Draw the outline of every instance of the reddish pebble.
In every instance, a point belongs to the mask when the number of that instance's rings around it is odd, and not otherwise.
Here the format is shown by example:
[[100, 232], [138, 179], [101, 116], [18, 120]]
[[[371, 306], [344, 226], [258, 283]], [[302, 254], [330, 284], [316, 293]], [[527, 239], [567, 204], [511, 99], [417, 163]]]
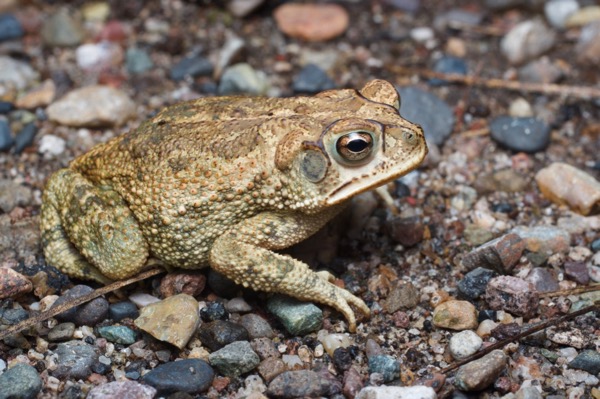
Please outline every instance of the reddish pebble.
[[24, 293], [31, 292], [32, 288], [32, 283], [27, 278], [13, 270], [9, 268], [4, 267], [0, 269], [0, 299], [8, 298], [12, 298]]
[[161, 295], [166, 298], [175, 295], [183, 293], [193, 296], [197, 296], [203, 291], [206, 282], [206, 278], [203, 274], [184, 272], [178, 272], [176, 273], [170, 273], [162, 279], [160, 286]]
[[128, 35], [127, 29], [121, 22], [117, 21], [109, 21], [103, 28], [96, 39], [99, 41], [107, 41], [119, 43], [123, 42], [127, 39]]
[[587, 266], [585, 262], [580, 262], [568, 261], [564, 263], [565, 275], [572, 280], [580, 284], [585, 285], [589, 284], [590, 280], [589, 271]]
[[527, 317], [532, 317], [536, 312], [538, 307], [539, 295], [535, 288], [531, 283], [519, 278], [511, 276], [501, 276], [491, 279], [487, 286], [486, 290], [485, 299], [492, 310], [503, 310], [516, 315]]
[[336, 4], [309, 4], [285, 3], [277, 8], [274, 13], [275, 19], [280, 30], [284, 33], [292, 37], [309, 41], [324, 41], [332, 39], [342, 34], [347, 29], [349, 22], [349, 17], [347, 12], [343, 7]]

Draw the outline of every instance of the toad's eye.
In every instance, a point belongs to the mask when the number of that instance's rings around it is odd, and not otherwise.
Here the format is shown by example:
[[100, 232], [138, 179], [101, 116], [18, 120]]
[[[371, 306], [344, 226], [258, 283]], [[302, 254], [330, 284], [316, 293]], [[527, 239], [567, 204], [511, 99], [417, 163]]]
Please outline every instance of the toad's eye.
[[372, 134], [366, 131], [353, 131], [338, 138], [336, 145], [336, 151], [346, 162], [356, 162], [364, 160], [372, 153], [373, 147], [373, 138]]

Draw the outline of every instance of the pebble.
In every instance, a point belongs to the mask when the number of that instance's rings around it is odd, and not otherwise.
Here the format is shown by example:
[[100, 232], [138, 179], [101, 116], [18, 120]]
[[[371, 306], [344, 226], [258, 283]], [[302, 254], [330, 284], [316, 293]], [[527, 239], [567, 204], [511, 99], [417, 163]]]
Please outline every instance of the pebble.
[[137, 307], [133, 302], [127, 301], [123, 301], [109, 305], [109, 318], [116, 322], [119, 322], [127, 318], [132, 319], [136, 319], [139, 315], [139, 311]]
[[227, 8], [232, 15], [238, 18], [242, 18], [250, 14], [255, 10], [261, 5], [263, 4], [264, 0], [233, 0], [227, 3]]
[[513, 27], [504, 37], [501, 41], [501, 51], [511, 64], [519, 64], [537, 57], [549, 50], [554, 46], [556, 39], [556, 33], [543, 22], [539, 19], [534, 19], [521, 22]]
[[343, 378], [343, 386], [342, 391], [345, 397], [350, 398], [355, 398], [362, 389], [364, 385], [362, 378], [360, 374], [355, 367], [352, 367], [344, 373]]
[[247, 341], [236, 341], [225, 346], [209, 355], [209, 361], [212, 366], [217, 368], [221, 374], [230, 377], [235, 377], [255, 369], [259, 365], [260, 361], [258, 354], [252, 349], [251, 344]]
[[124, 56], [121, 46], [115, 43], [105, 41], [97, 43], [89, 43], [78, 46], [75, 52], [76, 60], [78, 67], [85, 71], [92, 71], [99, 72], [118, 67], [122, 64]]
[[100, 1], [84, 4], [81, 8], [81, 12], [85, 21], [90, 22], [102, 22], [106, 21], [109, 16], [111, 11], [109, 3]]
[[[31, 281], [21, 274], [10, 268], [6, 267], [0, 267], [0, 299], [11, 298], [15, 298], [22, 294], [31, 292], [33, 288]], [[2, 194], [0, 194], [0, 203], [2, 200]], [[1, 203], [0, 205], [0, 209], [4, 209]], [[0, 191], [2, 191], [1, 186]], [[0, 184], [2, 184], [1, 180]]]
[[250, 338], [248, 331], [242, 325], [228, 321], [220, 320], [216, 320], [208, 323], [202, 323], [198, 331], [198, 337], [202, 343], [212, 351], [218, 350], [231, 343], [238, 341], [249, 340]]
[[[466, 62], [464, 59], [452, 56], [443, 56], [435, 62], [433, 69], [435, 73], [436, 72], [447, 74], [451, 74], [466, 75], [468, 72], [468, 67]], [[429, 84], [433, 86], [441, 86], [449, 83], [444, 80], [435, 78], [429, 80]]]
[[567, 252], [570, 248], [570, 236], [568, 232], [560, 228], [553, 226], [539, 226], [531, 227], [519, 226], [512, 230], [512, 232], [518, 234], [525, 242], [527, 251], [549, 255], [561, 252]]
[[218, 294], [219, 296], [224, 297], [231, 298], [240, 295], [240, 292], [243, 287], [237, 284], [220, 273], [216, 272], [211, 267], [208, 271], [207, 283], [211, 290]]
[[458, 283], [457, 287], [460, 293], [469, 299], [476, 299], [485, 293], [486, 287], [488, 283], [493, 277], [497, 276], [497, 273], [491, 270], [482, 267], [478, 267], [467, 273]]
[[355, 397], [355, 399], [436, 399], [437, 397], [435, 390], [433, 388], [424, 386], [411, 386], [407, 387], [391, 386], [370, 386], [362, 389]]
[[584, 215], [588, 215], [594, 208], [600, 200], [600, 182], [589, 174], [568, 164], [560, 162], [554, 162], [549, 166], [540, 170], [535, 177], [537, 183], [544, 196], [556, 203], [569, 206], [571, 209]]
[[519, 325], [514, 322], [510, 323], [502, 323], [498, 325], [490, 331], [491, 336], [498, 341], [510, 338], [515, 336], [519, 334], [521, 330]]
[[71, 322], [65, 322], [55, 325], [48, 333], [48, 340], [52, 342], [61, 342], [71, 340], [75, 331], [75, 324]]
[[489, 281], [486, 291], [485, 299], [491, 309], [496, 310], [504, 310], [513, 314], [529, 318], [535, 315], [538, 307], [539, 295], [532, 284], [520, 278], [511, 276], [498, 276]]
[[12, 135], [10, 126], [7, 120], [3, 118], [0, 118], [0, 151], [8, 151], [12, 147], [14, 143], [14, 139]]
[[125, 326], [105, 326], [97, 328], [99, 335], [106, 339], [110, 342], [126, 345], [130, 345], [136, 342], [137, 335], [135, 331]]
[[232, 62], [232, 60], [239, 56], [242, 51], [246, 46], [246, 42], [241, 38], [236, 35], [231, 31], [227, 31], [225, 37], [225, 42], [221, 48], [216, 63], [213, 74], [213, 77], [218, 78], [221, 76], [224, 69], [226, 67]]
[[263, 338], [273, 338], [275, 335], [275, 333], [268, 322], [263, 318], [256, 314], [251, 313], [241, 316], [240, 324], [247, 330], [250, 339]]
[[238, 298], [233, 298], [225, 303], [225, 309], [230, 313], [247, 313], [251, 311], [252, 311], [252, 307], [241, 297], [236, 297]]
[[336, 369], [341, 372], [348, 370], [352, 364], [352, 357], [349, 351], [345, 348], [340, 347], [335, 350], [332, 357], [333, 363]]
[[204, 307], [200, 311], [200, 316], [203, 321], [208, 322], [218, 320], [226, 320], [229, 318], [229, 314], [226, 310], [224, 304], [220, 302], [214, 301], [215, 302], [210, 302]]
[[301, 397], [330, 397], [340, 392], [339, 386], [333, 383], [331, 379], [325, 378], [320, 374], [311, 370], [299, 370], [295, 371], [287, 371], [280, 374], [269, 383], [266, 394], [270, 397], [292, 398]]
[[137, 307], [142, 308], [151, 304], [154, 303], [160, 302], [160, 299], [154, 296], [144, 293], [134, 293], [129, 296], [130, 301], [136, 305]]
[[579, 329], [573, 328], [569, 328], [561, 330], [557, 330], [556, 328], [549, 328], [547, 331], [547, 336], [549, 340], [557, 344], [566, 346], [570, 346], [578, 349], [582, 349], [586, 344], [587, 338]]
[[532, 386], [528, 387], [522, 387], [517, 391], [515, 395], [515, 399], [543, 399], [543, 397], [538, 388], [534, 387], [535, 386]]
[[159, 365], [142, 377], [142, 382], [155, 388], [159, 396], [165, 396], [177, 392], [184, 392], [190, 394], [196, 394], [207, 391], [212, 384], [214, 377], [214, 371], [208, 363], [200, 359], [185, 359]]
[[578, 283], [578, 284], [587, 285], [590, 281], [590, 277], [589, 273], [588, 268], [585, 262], [579, 261], [566, 261], [564, 264], [565, 276]]
[[323, 321], [323, 313], [318, 307], [311, 303], [303, 302], [292, 298], [281, 296], [272, 296], [267, 303], [267, 309], [276, 316], [290, 334], [295, 335], [302, 336], [321, 328]]
[[470, 270], [480, 267], [494, 270], [502, 274], [509, 274], [518, 262], [525, 249], [525, 241], [517, 234], [513, 233], [509, 233], [488, 242], [476, 248], [465, 255], [462, 261], [463, 266]]
[[547, 57], [542, 57], [526, 64], [518, 70], [518, 77], [520, 81], [534, 83], [554, 83], [560, 80], [565, 74], [563, 69], [559, 66], [557, 62], [553, 62]]
[[85, 36], [85, 33], [80, 20], [72, 15], [67, 7], [62, 7], [44, 20], [41, 32], [42, 41], [47, 45], [51, 46], [66, 47], [71, 47], [76, 46], [82, 42]]
[[33, 122], [24, 126], [17, 134], [15, 138], [14, 145], [14, 153], [19, 154], [24, 150], [32, 144], [35, 137], [38, 131], [37, 125]]
[[159, 340], [171, 343], [182, 350], [194, 334], [199, 324], [200, 320], [198, 312], [198, 303], [192, 296], [185, 294], [179, 294], [147, 306], [141, 309], [140, 316], [134, 322], [135, 326], [147, 332], [154, 337]]
[[414, 286], [411, 282], [398, 280], [388, 295], [384, 305], [384, 308], [387, 313], [393, 313], [401, 309], [412, 309], [418, 305], [420, 297], [419, 291]]
[[573, 14], [580, 8], [578, 2], [575, 0], [550, 0], [544, 4], [544, 11], [546, 18], [550, 24], [555, 28], [560, 29], [564, 29], [566, 24], [567, 19]]
[[44, 107], [51, 103], [54, 99], [56, 94], [56, 86], [53, 80], [47, 79], [40, 85], [17, 99], [16, 104], [17, 108], [30, 109], [34, 109], [40, 107]]
[[181, 81], [189, 77], [208, 76], [212, 74], [214, 69], [212, 62], [206, 58], [199, 55], [192, 55], [182, 59], [172, 67], [169, 73], [170, 80]]
[[94, 85], [81, 88], [72, 91], [65, 96], [50, 105], [47, 109], [47, 114], [50, 120], [60, 124], [75, 127], [86, 127], [119, 126], [136, 115], [136, 108], [135, 104], [124, 92], [109, 86]]
[[569, 367], [584, 370], [594, 375], [600, 374], [600, 353], [596, 350], [585, 350], [580, 353], [569, 363]]
[[70, 378], [75, 380], [80, 379], [84, 380], [91, 375], [94, 364], [98, 362], [99, 354], [97, 348], [81, 341], [70, 341], [68, 342], [59, 344], [55, 352], [57, 356], [57, 366], [55, 370], [51, 372], [52, 376], [61, 379]]
[[330, 355], [328, 356], [333, 356], [336, 350], [340, 348], [348, 348], [352, 343], [348, 335], [339, 333], [327, 333], [326, 330], [321, 330], [317, 335], [317, 340], [322, 343], [324, 350]]
[[277, 376], [287, 370], [285, 363], [279, 358], [270, 357], [263, 360], [259, 365], [257, 369], [259, 373], [267, 383], [273, 380]]
[[0, 376], [0, 398], [7, 399], [35, 399], [42, 390], [42, 381], [36, 369], [33, 367], [25, 363], [15, 363], [12, 367], [5, 371]]
[[204, 289], [206, 284], [206, 277], [203, 273], [189, 272], [176, 272], [167, 274], [166, 276], [162, 278], [159, 290], [163, 297], [168, 297], [183, 293], [194, 297], [200, 295]]
[[493, 119], [489, 124], [492, 139], [510, 150], [531, 153], [542, 151], [549, 145], [551, 128], [541, 120], [533, 117], [523, 117], [501, 116]]
[[[108, 309], [109, 305], [106, 299], [99, 297], [88, 302], [70, 309], [55, 316], [59, 320], [72, 322], [79, 326], [86, 325], [93, 326], [106, 318], [108, 314]], [[54, 303], [52, 308], [93, 292], [93, 288], [85, 285], [77, 285], [72, 288], [64, 292]]]
[[479, 391], [491, 385], [495, 381], [505, 368], [508, 360], [508, 358], [502, 350], [495, 350], [479, 359], [466, 364], [460, 367], [455, 376], [454, 385], [459, 389], [463, 391]]
[[420, 26], [414, 28], [410, 30], [409, 35], [411, 39], [418, 43], [427, 45], [429, 41], [430, 42], [434, 40], [435, 36], [435, 32], [430, 27], [426, 26]]
[[509, 113], [510, 117], [517, 118], [533, 117], [533, 109], [530, 103], [525, 99], [521, 97], [518, 97], [510, 103], [509, 108]]
[[0, 42], [1, 42], [22, 37], [24, 33], [22, 25], [19, 21], [14, 15], [10, 14], [0, 14]]
[[314, 4], [286, 3], [277, 7], [273, 14], [279, 30], [291, 37], [307, 41], [316, 42], [330, 40], [343, 34], [349, 26], [349, 15], [345, 8], [337, 4]]
[[257, 71], [248, 64], [246, 63], [239, 63], [225, 69], [221, 77], [218, 88], [218, 93], [221, 95], [244, 94], [259, 95], [265, 95], [269, 87], [266, 75], [261, 71]]
[[450, 300], [440, 304], [434, 309], [433, 316], [433, 324], [437, 327], [461, 331], [461, 330], [476, 329], [478, 324], [477, 312], [473, 304], [466, 301], [454, 300]]
[[66, 142], [63, 138], [50, 134], [46, 134], [40, 139], [38, 147], [38, 152], [44, 155], [46, 159], [51, 159], [59, 155], [63, 154], [66, 148]]
[[126, 52], [125, 57], [125, 63], [128, 73], [133, 74], [140, 74], [145, 72], [153, 68], [154, 64], [151, 59], [147, 51], [143, 49], [136, 47], [129, 47]]
[[1, 98], [0, 100], [0, 114], [7, 114], [13, 110], [15, 108], [14, 107], [13, 103], [8, 101], [3, 101]]
[[407, 247], [414, 246], [423, 240], [425, 229], [425, 227], [421, 218], [417, 216], [405, 217], [398, 216], [387, 220], [385, 226], [387, 234], [396, 242]]
[[[443, 101], [433, 94], [415, 87], [400, 87], [399, 92], [401, 99], [400, 114], [408, 120], [421, 126], [426, 133], [426, 140], [438, 146], [442, 145], [452, 132], [455, 121], [454, 111]], [[426, 108], [429, 112], [421, 112]]]
[[326, 90], [334, 89], [336, 86], [334, 81], [329, 77], [325, 71], [315, 64], [308, 64], [301, 69], [294, 77], [292, 83], [292, 88], [295, 93], [306, 93], [311, 94]]
[[39, 75], [30, 65], [24, 62], [16, 60], [7, 56], [0, 55], [0, 81], [5, 85], [12, 85], [18, 90], [25, 90], [34, 80], [38, 79]]
[[122, 381], [115, 381], [101, 384], [93, 387], [87, 394], [86, 399], [112, 399], [116, 398], [133, 399], [153, 399], [157, 392], [156, 389], [150, 386], [141, 384], [135, 381], [124, 380]]
[[389, 382], [399, 378], [400, 376], [400, 362], [394, 357], [387, 355], [375, 355], [369, 357], [368, 362], [369, 374], [377, 373], [382, 375], [384, 382]]
[[450, 353], [454, 359], [460, 360], [472, 355], [478, 351], [483, 344], [483, 339], [472, 330], [464, 330], [453, 335], [449, 342], [449, 349]]
[[556, 275], [550, 270], [546, 268], [538, 267], [534, 267], [526, 277], [526, 281], [532, 283], [536, 291], [541, 293], [555, 291], [559, 289], [558, 281]]
[[569, 28], [578, 27], [583, 27], [590, 24], [594, 23], [596, 21], [600, 20], [600, 5], [588, 5], [571, 14], [565, 23], [565, 27]]
[[483, 11], [469, 10], [462, 8], [453, 8], [446, 12], [440, 12], [435, 17], [433, 25], [437, 31], [446, 31], [449, 29], [454, 29], [464, 27], [475, 27], [480, 26], [485, 15]]

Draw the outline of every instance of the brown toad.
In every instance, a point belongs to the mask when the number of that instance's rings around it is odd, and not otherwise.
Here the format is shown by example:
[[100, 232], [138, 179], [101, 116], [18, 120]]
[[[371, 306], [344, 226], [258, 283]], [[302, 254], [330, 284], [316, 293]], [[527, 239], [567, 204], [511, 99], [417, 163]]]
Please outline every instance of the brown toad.
[[43, 196], [41, 223], [44, 252], [48, 262], [73, 277], [103, 281], [126, 278], [140, 271], [150, 256], [169, 266], [191, 269], [209, 266], [238, 283], [256, 290], [280, 293], [329, 305], [343, 313], [352, 332], [357, 324], [350, 303], [368, 316], [369, 309], [362, 300], [329, 282], [329, 273], [315, 273], [305, 264], [289, 256], [273, 252], [292, 245], [313, 234], [340, 211], [353, 196], [393, 180], [417, 167], [426, 155], [427, 149], [422, 129], [399, 116], [399, 97], [394, 87], [386, 81], [374, 80], [359, 90], [337, 90], [323, 92], [312, 97], [279, 98], [215, 97], [180, 103], [167, 108], [132, 131], [97, 147], [73, 161], [69, 168], [58, 171], [49, 180]]

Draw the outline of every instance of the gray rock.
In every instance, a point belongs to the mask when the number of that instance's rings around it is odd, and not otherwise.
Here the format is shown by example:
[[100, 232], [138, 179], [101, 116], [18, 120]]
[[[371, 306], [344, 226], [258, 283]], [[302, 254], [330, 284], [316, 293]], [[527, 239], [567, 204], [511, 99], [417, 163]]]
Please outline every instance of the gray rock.
[[92, 388], [86, 397], [86, 399], [113, 399], [117, 398], [130, 399], [153, 399], [157, 392], [156, 389], [150, 386], [141, 384], [134, 381], [125, 380], [123, 381], [115, 381], [98, 385]]
[[[461, 58], [450, 56], [444, 56], [436, 61], [433, 70], [436, 72], [447, 74], [451, 74], [466, 75], [468, 71], [468, 67], [466, 61]], [[429, 80], [429, 84], [433, 86], [441, 86], [449, 83], [444, 80], [435, 78]]]
[[280, 374], [273, 379], [269, 385], [266, 393], [270, 397], [294, 398], [299, 397], [329, 397], [339, 392], [339, 386], [335, 384], [329, 379], [312, 370], [299, 370], [295, 371], [287, 371]]
[[41, 33], [42, 39], [45, 44], [50, 46], [69, 47], [75, 46], [81, 43], [84, 38], [84, 31], [80, 19], [72, 15], [67, 7], [62, 7], [53, 14], [46, 18], [42, 27]]
[[276, 335], [275, 334], [269, 323], [263, 318], [258, 315], [250, 313], [242, 316], [240, 323], [248, 332], [250, 339], [263, 338], [263, 337], [272, 338]]
[[224, 70], [218, 88], [218, 93], [221, 95], [241, 94], [262, 95], [266, 94], [269, 87], [266, 75], [261, 71], [254, 70], [249, 64], [244, 63], [240, 63], [231, 66]]
[[454, 385], [459, 389], [465, 391], [478, 391], [484, 389], [489, 386], [495, 381], [506, 366], [508, 358], [502, 350], [495, 350], [480, 359], [471, 362], [459, 368], [455, 376]]
[[512, 64], [519, 64], [532, 59], [544, 53], [554, 46], [556, 35], [555, 31], [546, 26], [544, 22], [538, 19], [534, 19], [521, 22], [512, 28], [501, 41], [501, 51]]
[[[453, 129], [455, 121], [453, 110], [443, 101], [433, 94], [414, 87], [400, 87], [399, 91], [401, 98], [400, 114], [409, 121], [419, 124], [424, 129], [426, 140], [436, 145], [441, 146], [451, 133]], [[428, 110], [428, 112], [423, 112], [423, 110]]]
[[[84, 325], [93, 326], [106, 318], [108, 314], [109, 305], [107, 300], [101, 297], [94, 299], [91, 301], [61, 313], [55, 317], [61, 321], [69, 321], [74, 323], [77, 325]], [[64, 292], [62, 296], [57, 299], [53, 305], [54, 307], [93, 292], [91, 287], [84, 285], [78, 285]]]
[[128, 72], [132, 74], [139, 74], [147, 71], [151, 69], [154, 65], [147, 51], [143, 49], [136, 47], [129, 47], [126, 52], [126, 67]]
[[136, 305], [129, 301], [124, 301], [116, 303], [109, 305], [109, 316], [113, 321], [118, 322], [126, 318], [134, 319], [139, 316], [139, 311]]
[[30, 86], [33, 81], [39, 78], [39, 74], [28, 64], [6, 56], [0, 56], [0, 82], [10, 85], [14, 85], [16, 89], [23, 90]]
[[398, 280], [387, 297], [384, 307], [387, 313], [393, 313], [401, 309], [412, 309], [418, 305], [420, 296], [418, 291], [411, 282]]
[[38, 131], [37, 125], [33, 122], [24, 126], [15, 138], [15, 149], [14, 147], [15, 154], [19, 154], [23, 152], [23, 150], [33, 144], [33, 140]]
[[0, 180], [0, 208], [3, 212], [8, 213], [17, 206], [24, 207], [30, 205], [33, 197], [31, 189], [25, 186], [18, 184], [11, 180]]
[[97, 348], [80, 341], [70, 341], [65, 343], [59, 344], [55, 352], [57, 356], [57, 368], [51, 374], [55, 377], [61, 379], [67, 378], [76, 379], [86, 379], [92, 372], [93, 365], [98, 361], [99, 355]]
[[24, 33], [22, 26], [20, 22], [14, 15], [10, 14], [0, 14], [0, 42], [13, 39], [20, 38]]
[[195, 394], [207, 391], [210, 387], [214, 378], [214, 371], [210, 365], [204, 361], [199, 359], [185, 359], [160, 365], [142, 377], [142, 382], [155, 388], [160, 396], [166, 396], [169, 394], [177, 392], [185, 392], [191, 394]]
[[135, 331], [125, 326], [104, 326], [98, 328], [98, 333], [104, 338], [111, 342], [120, 344], [129, 345], [133, 344], [136, 340], [137, 335]]
[[569, 363], [569, 367], [584, 370], [594, 375], [600, 374], [600, 352], [593, 350], [584, 350], [574, 359]]
[[400, 362], [395, 358], [391, 356], [387, 355], [375, 355], [369, 357], [368, 362], [369, 374], [378, 373], [382, 375], [385, 382], [389, 382], [400, 377]]
[[34, 399], [42, 389], [42, 381], [35, 368], [25, 363], [18, 363], [0, 375], [0, 399]]
[[304, 335], [311, 332], [316, 331], [322, 326], [323, 318], [322, 311], [312, 303], [302, 302], [292, 298], [281, 296], [272, 296], [267, 303], [267, 309], [276, 316], [290, 334], [295, 335]]
[[550, 142], [550, 127], [542, 121], [533, 117], [522, 117], [500, 116], [492, 120], [489, 125], [491, 132], [491, 138], [503, 146], [511, 150], [532, 153], [544, 150]]
[[257, 367], [260, 362], [260, 358], [254, 351], [248, 341], [236, 341], [209, 355], [209, 361], [211, 365], [215, 367], [224, 375], [234, 377], [250, 371]]
[[249, 334], [245, 327], [239, 324], [228, 321], [220, 320], [216, 320], [208, 323], [202, 323], [198, 331], [198, 337], [203, 344], [214, 352], [233, 342], [238, 341], [246, 341], [250, 339]]
[[587, 25], [582, 28], [575, 50], [578, 62], [595, 65], [600, 61], [600, 20]]
[[184, 79], [187, 77], [206, 76], [212, 74], [214, 68], [210, 60], [198, 55], [192, 55], [194, 56], [185, 57], [172, 67], [169, 73], [172, 80], [179, 81]]
[[579, 9], [579, 3], [575, 0], [551, 0], [546, 2], [544, 6], [544, 10], [546, 18], [550, 24], [554, 27], [558, 29], [563, 29], [568, 18], [570, 16]]
[[75, 329], [75, 324], [71, 322], [65, 322], [57, 325], [51, 329], [48, 333], [48, 340], [52, 342], [58, 342], [67, 341], [72, 339]]
[[326, 90], [333, 89], [336, 87], [335, 83], [327, 74], [327, 73], [315, 64], [308, 64], [294, 77], [292, 87], [295, 93], [315, 93]]

